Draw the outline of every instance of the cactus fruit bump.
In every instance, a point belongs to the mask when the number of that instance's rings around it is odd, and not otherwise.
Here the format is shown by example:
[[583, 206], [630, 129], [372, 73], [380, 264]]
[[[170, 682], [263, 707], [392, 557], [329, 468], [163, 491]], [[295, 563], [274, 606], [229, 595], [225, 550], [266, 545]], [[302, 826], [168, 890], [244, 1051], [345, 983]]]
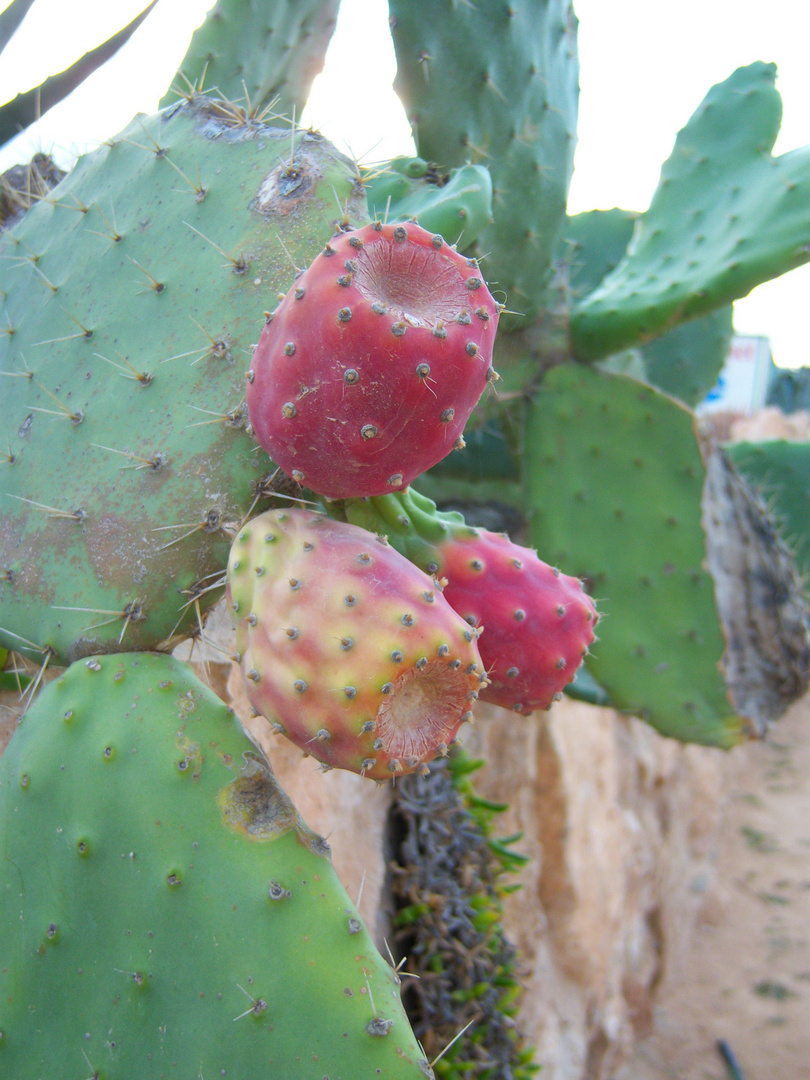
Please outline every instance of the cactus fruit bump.
[[228, 592], [237, 630], [237, 644], [250, 703], [281, 733], [327, 767], [345, 768], [378, 781], [416, 771], [447, 751], [462, 722], [472, 720], [472, 707], [486, 681], [477, 645], [479, 630], [466, 623], [444, 599], [439, 585], [385, 542], [363, 529], [301, 509], [269, 511], [245, 525], [233, 545], [228, 572]]
[[248, 378], [247, 403], [251, 425], [258, 442], [284, 470], [305, 486], [328, 498], [373, 496], [400, 490], [458, 446], [465, 424], [493, 374], [491, 359], [500, 308], [489, 292], [475, 260], [465, 258], [441, 238], [411, 222], [386, 225], [376, 222], [357, 230], [337, 234], [296, 281], [266, 325], [254, 354]]

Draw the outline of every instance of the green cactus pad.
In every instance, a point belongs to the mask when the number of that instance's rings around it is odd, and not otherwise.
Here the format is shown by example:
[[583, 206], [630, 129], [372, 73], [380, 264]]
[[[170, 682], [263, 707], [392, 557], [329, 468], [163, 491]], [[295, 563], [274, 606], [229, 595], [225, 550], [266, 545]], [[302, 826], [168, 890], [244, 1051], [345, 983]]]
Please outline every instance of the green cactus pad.
[[337, 198], [364, 219], [365, 203], [347, 163], [320, 136], [246, 122], [226, 103], [199, 98], [153, 117], [138, 117], [118, 138], [80, 159], [73, 173], [0, 238], [0, 326], [0, 499], [0, 643], [33, 657], [53, 654], [61, 664], [98, 652], [156, 648], [198, 626], [196, 599], [204, 609], [222, 593], [208, 590], [225, 568], [232, 534], [275, 468], [246, 432], [245, 375], [265, 317], [295, 273], [292, 263], [307, 264], [344, 216]]
[[810, 443], [782, 440], [770, 440], [757, 443], [743, 442], [727, 445], [725, 449], [735, 466], [769, 503], [793, 552], [800, 572], [806, 583], [810, 578]]
[[582, 297], [596, 289], [603, 279], [614, 270], [624, 256], [633, 233], [639, 213], [618, 208], [606, 210], [593, 210], [568, 217], [564, 224], [558, 248], [558, 261], [568, 268], [568, 281], [572, 294], [576, 298]]
[[[492, 184], [489, 172], [485, 166], [467, 165], [446, 175], [440, 175], [419, 158], [393, 159], [386, 171], [374, 171], [365, 182], [368, 204], [372, 215], [387, 221], [415, 219], [426, 230], [440, 234], [448, 243], [456, 245], [462, 252], [472, 245], [483, 229], [492, 220]], [[422, 165], [425, 169], [424, 174], [413, 176]]]
[[678, 326], [661, 336], [643, 344], [638, 351], [643, 362], [646, 381], [677, 398], [691, 407], [697, 406], [715, 386], [729, 352], [733, 331], [733, 307], [728, 305], [701, 317]]
[[181, 664], [168, 657], [143, 653], [99, 657], [78, 662], [44, 690], [17, 730], [0, 766], [0, 1073], [15, 1080], [51, 1077], [157, 1080], [162, 1077], [323, 1078], [385, 1077], [400, 1080], [432, 1075], [401, 1008], [397, 975], [380, 956], [332, 868], [328, 845], [306, 826], [278, 785], [266, 760], [243, 735], [231, 712]]
[[631, 379], [575, 365], [564, 365], [550, 371], [528, 410], [525, 469], [532, 541], [545, 558], [569, 574], [585, 577], [604, 617], [586, 665], [617, 706], [641, 715], [663, 733], [687, 741], [728, 747], [742, 739], [745, 727], [730, 702], [720, 669], [725, 643], [715, 603], [713, 581], [704, 568], [705, 544], [700, 512], [704, 470], [690, 412], [666, 396]]
[[[729, 305], [700, 318], [692, 320], [636, 348], [606, 359], [603, 364], [610, 370], [632, 374], [677, 397], [690, 406], [696, 406], [714, 386], [726, 358], [733, 330], [733, 310]], [[573, 216], [567, 220], [560, 249], [560, 261], [568, 266], [572, 296], [581, 297], [597, 288], [601, 281], [620, 263], [630, 241], [638, 214], [620, 209], [593, 211]]]
[[[497, 478], [516, 481], [519, 477], [524, 425], [524, 398], [540, 380], [546, 361], [552, 357], [557, 364], [565, 358], [564, 346], [558, 331], [557, 318], [553, 316], [543, 320], [526, 333], [515, 333], [497, 337], [493, 358], [498, 378], [489, 385], [469, 420], [464, 432], [465, 446], [453, 452], [425, 474], [431, 484], [437, 484], [430, 491], [431, 497], [441, 497], [446, 481], [448, 494], [459, 495], [461, 490], [456, 483], [494, 483], [493, 490], [497, 491]], [[505, 317], [502, 313], [499, 330]], [[424, 481], [420, 478], [420, 487], [424, 487]]]
[[806, 262], [810, 256], [810, 146], [774, 158], [771, 152], [781, 121], [781, 99], [774, 86], [776, 70], [773, 64], [756, 63], [739, 69], [712, 89], [679, 135], [648, 210], [641, 217], [625, 257], [594, 291], [577, 302], [571, 311], [571, 337], [574, 356], [584, 360], [597, 359], [652, 339], [686, 320], [703, 315], [746, 295], [752, 288]]
[[461, 4], [437, 3], [426, 0], [388, 0], [398, 71], [394, 86], [412, 123], [419, 155], [445, 169], [470, 163], [487, 165], [494, 183], [494, 223], [480, 234], [477, 247], [488, 257], [484, 267], [496, 295], [523, 318], [502, 317], [501, 328], [524, 324], [540, 308], [563, 218], [572, 169], [578, 99], [577, 23], [569, 0], [528, 0], [516, 6], [492, 0]]
[[161, 107], [172, 104], [192, 86], [198, 90], [216, 89], [219, 94], [240, 103], [255, 115], [266, 107], [277, 115], [300, 116], [308, 98], [314, 79], [323, 68], [325, 55], [336, 24], [339, 0], [218, 0], [194, 35], [170, 90], [160, 102]]

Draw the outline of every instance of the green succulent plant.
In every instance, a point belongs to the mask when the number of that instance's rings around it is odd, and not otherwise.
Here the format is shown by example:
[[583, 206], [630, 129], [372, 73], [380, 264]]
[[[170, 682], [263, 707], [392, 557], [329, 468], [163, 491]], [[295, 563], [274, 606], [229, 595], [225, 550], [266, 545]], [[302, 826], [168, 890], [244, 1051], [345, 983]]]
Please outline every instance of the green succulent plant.
[[[336, 24], [338, 0], [220, 0], [197, 31], [157, 114], [140, 117], [61, 176], [44, 160], [3, 181], [0, 288], [0, 651], [66, 670], [35, 700], [0, 765], [0, 1065], [16, 1077], [187, 1075], [236, 1068], [264, 1077], [433, 1075], [401, 1008], [396, 974], [382, 961], [336, 880], [321, 840], [309, 831], [224, 708], [169, 651], [179, 640], [202, 635], [208, 609], [222, 596], [229, 548], [241, 522], [283, 499], [312, 498], [255, 448], [243, 401], [252, 350], [280, 294], [337, 230], [379, 218], [418, 221], [481, 264], [492, 291], [505, 303], [495, 360], [501, 379], [469, 423], [464, 447], [419, 479], [419, 490], [371, 507], [351, 500], [328, 507], [333, 516], [366, 525], [390, 512], [391, 542], [413, 560], [450, 505], [463, 505], [470, 523], [503, 521], [546, 559], [587, 581], [604, 615], [597, 642], [571, 691], [642, 717], [667, 736], [722, 748], [762, 733], [808, 685], [810, 642], [805, 590], [807, 455], [792, 446], [718, 448], [692, 411], [715, 381], [731, 338], [731, 302], [810, 258], [810, 148], [772, 156], [781, 114], [773, 64], [752, 63], [713, 88], [678, 136], [648, 210], [566, 214], [578, 109], [577, 21], [570, 0], [389, 1], [399, 94], [413, 127], [418, 156], [363, 169], [296, 124]], [[493, 849], [486, 806], [475, 801], [462, 757], [400, 794], [412, 826], [436, 792], [468, 830], [447, 877], [500, 964], [485, 1026], [443, 1057], [436, 1074], [462, 1080], [475, 1056], [495, 1046], [516, 1077], [532, 1073], [531, 1052], [508, 1030], [515, 1006], [514, 958], [500, 928], [500, 871], [520, 861], [501, 844], [501, 864], [469, 888], [463, 871]], [[40, 93], [60, 95], [133, 31], [150, 10]], [[421, 949], [436, 931], [414, 900], [398, 916]], [[399, 900], [430, 877], [427, 856], [413, 849]], [[17, 0], [0, 17], [0, 49], [31, 2]], [[0, 134], [29, 119], [18, 100], [0, 114]], [[469, 1005], [486, 987], [456, 985], [448, 1000]], [[419, 1029], [445, 1039], [451, 1017], [436, 1014]], [[29, 860], [45, 829], [47, 857]], [[319, 1055], [304, 1063], [303, 1035]]]
[[0, 1020], [0, 1058], [5, 1075], [18, 1077], [86, 1075], [82, 1069], [107, 1077], [229, 1073], [306, 1080], [316, 1065], [319, 1075], [378, 1075], [405, 1080], [431, 1075], [400, 1003], [398, 975], [380, 955], [332, 868], [328, 844], [302, 821], [264, 757], [244, 735], [231, 711], [181, 663], [163, 655], [142, 652], [79, 660], [43, 691], [21, 724], [0, 764], [0, 816], [5, 824], [0, 839], [0, 921], [3, 931]]

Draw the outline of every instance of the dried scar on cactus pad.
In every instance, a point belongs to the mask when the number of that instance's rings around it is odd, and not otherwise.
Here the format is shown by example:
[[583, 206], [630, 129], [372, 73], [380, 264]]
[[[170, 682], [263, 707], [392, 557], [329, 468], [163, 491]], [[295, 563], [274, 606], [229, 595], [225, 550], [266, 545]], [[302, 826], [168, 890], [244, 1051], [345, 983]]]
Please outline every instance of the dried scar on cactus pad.
[[414, 223], [384, 225], [376, 222], [361, 229], [337, 234], [299, 277], [267, 323], [254, 354], [248, 376], [247, 403], [251, 426], [260, 445], [295, 480], [329, 498], [378, 495], [401, 489], [463, 443], [462, 430], [489, 381], [497, 377], [492, 368], [492, 352], [500, 309], [481, 277], [478, 264]]
[[228, 569], [228, 595], [237, 630], [237, 644], [248, 697], [253, 707], [279, 731], [326, 766], [342, 768], [379, 780], [424, 769], [427, 762], [446, 753], [461, 724], [473, 719], [472, 708], [486, 679], [477, 644], [480, 630], [470, 626], [445, 600], [438, 583], [389, 546], [384, 538], [306, 510], [272, 510], [248, 522], [234, 542]]

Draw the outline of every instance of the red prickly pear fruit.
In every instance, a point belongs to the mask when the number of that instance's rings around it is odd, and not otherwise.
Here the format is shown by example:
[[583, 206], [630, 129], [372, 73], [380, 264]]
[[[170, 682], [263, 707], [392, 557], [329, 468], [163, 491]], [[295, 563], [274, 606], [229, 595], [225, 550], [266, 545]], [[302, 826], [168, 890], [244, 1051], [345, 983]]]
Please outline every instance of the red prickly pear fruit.
[[469, 626], [444, 598], [439, 585], [380, 538], [362, 529], [307, 510], [271, 510], [247, 523], [234, 541], [228, 568], [228, 592], [247, 695], [253, 707], [280, 732], [327, 767], [344, 768], [378, 781], [424, 769], [426, 763], [446, 753], [462, 722], [472, 720], [472, 706], [486, 681], [477, 643], [479, 631]]
[[379, 221], [361, 229], [337, 234], [295, 282], [263, 330], [251, 362], [246, 397], [250, 423], [260, 445], [282, 469], [305, 486], [328, 498], [374, 496], [399, 490], [462, 444], [463, 428], [489, 381], [497, 377], [492, 369], [492, 351], [500, 309], [483, 281], [476, 260], [464, 258], [441, 238], [412, 223], [382, 225]]
[[593, 600], [585, 593], [580, 579], [563, 574], [542, 561], [533, 550], [515, 544], [506, 535], [464, 528], [455, 538], [438, 546], [442, 574], [447, 576], [444, 597], [470, 625], [484, 629], [479, 647], [490, 684], [480, 693], [481, 699], [526, 714], [535, 709], [548, 709], [573, 679], [595, 637], [595, 627], [599, 617]]
[[533, 550], [513, 543], [507, 536], [468, 526], [460, 512], [440, 512], [433, 501], [411, 489], [382, 497], [347, 501], [343, 508], [350, 521], [363, 527], [386, 532], [392, 545], [421, 568], [445, 581], [444, 598], [473, 626], [484, 630], [479, 647], [489, 683], [480, 693], [481, 699], [524, 713], [550, 707], [566, 685], [572, 681], [595, 636], [598, 612], [579, 579], [564, 574], [540, 560]]

